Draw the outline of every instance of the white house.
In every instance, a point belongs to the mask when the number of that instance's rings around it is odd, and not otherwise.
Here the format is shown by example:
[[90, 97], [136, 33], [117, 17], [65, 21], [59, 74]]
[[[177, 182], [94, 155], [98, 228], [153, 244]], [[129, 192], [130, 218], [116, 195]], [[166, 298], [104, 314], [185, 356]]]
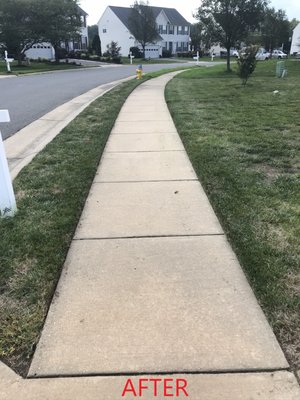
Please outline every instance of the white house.
[[[175, 8], [155, 7], [151, 6], [157, 24], [159, 35], [158, 41], [154, 44], [146, 46], [145, 53], [145, 58], [157, 58], [162, 55], [162, 49], [170, 50], [172, 54], [189, 50], [190, 34], [190, 23], [186, 21], [182, 15]], [[128, 56], [131, 47], [141, 47], [129, 30], [128, 20], [132, 9], [127, 7], [122, 7], [108, 6], [101, 17], [98, 23], [99, 34], [101, 42], [102, 52], [105, 52], [106, 47], [113, 41], [118, 43], [121, 48], [120, 52], [122, 56]]]
[[[78, 6], [81, 16], [82, 22], [82, 26], [81, 31], [77, 38], [72, 40], [61, 43], [61, 47], [67, 50], [68, 52], [73, 50], [76, 51], [86, 51], [88, 47], [88, 37], [87, 18], [88, 14], [82, 9]], [[49, 60], [55, 58], [55, 53], [53, 48], [50, 43], [38, 43], [34, 45], [24, 53], [27, 55], [25, 56], [31, 59], [47, 59]]]
[[293, 33], [291, 45], [290, 54], [294, 54], [295, 53], [300, 52], [300, 23], [298, 23], [298, 25], [294, 28]]

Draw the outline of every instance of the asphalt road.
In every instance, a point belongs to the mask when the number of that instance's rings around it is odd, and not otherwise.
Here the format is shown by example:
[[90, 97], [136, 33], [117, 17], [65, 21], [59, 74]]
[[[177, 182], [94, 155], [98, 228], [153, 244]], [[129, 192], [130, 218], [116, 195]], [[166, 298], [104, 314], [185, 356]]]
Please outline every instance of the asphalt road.
[[[3, 139], [7, 138], [40, 117], [64, 103], [102, 84], [135, 75], [136, 65], [128, 66], [109, 66], [78, 70], [66, 71], [32, 75], [27, 75], [4, 79], [0, 79], [0, 109], [8, 109], [10, 113], [11, 123], [2, 123], [0, 127]], [[144, 72], [148, 72], [160, 70], [166, 68], [182, 66], [192, 64], [184, 64], [154, 64], [143, 66]]]

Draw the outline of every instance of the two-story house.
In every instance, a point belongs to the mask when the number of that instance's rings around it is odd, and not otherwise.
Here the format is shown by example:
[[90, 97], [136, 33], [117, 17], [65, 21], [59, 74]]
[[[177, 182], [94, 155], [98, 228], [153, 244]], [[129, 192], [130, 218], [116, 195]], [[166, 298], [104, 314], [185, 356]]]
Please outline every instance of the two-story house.
[[[190, 34], [190, 23], [186, 21], [184, 17], [174, 8], [156, 7], [151, 6], [157, 25], [159, 37], [156, 43], [148, 45], [145, 50], [145, 58], [157, 58], [162, 55], [162, 49], [168, 50], [173, 54], [189, 50]], [[117, 42], [121, 49], [121, 56], [128, 56], [131, 47], [141, 47], [134, 37], [131, 33], [129, 27], [128, 22], [132, 8], [122, 7], [108, 6], [101, 17], [98, 23], [98, 27], [102, 50], [104, 53], [106, 48], [112, 41]]]
[[291, 45], [290, 54], [300, 53], [300, 23], [298, 23], [298, 25], [294, 28], [293, 33]]

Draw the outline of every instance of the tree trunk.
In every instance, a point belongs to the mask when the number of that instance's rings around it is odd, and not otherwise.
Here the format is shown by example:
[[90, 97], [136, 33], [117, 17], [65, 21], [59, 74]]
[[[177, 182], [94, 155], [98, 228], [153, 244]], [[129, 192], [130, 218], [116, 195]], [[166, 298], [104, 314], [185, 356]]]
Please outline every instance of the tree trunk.
[[18, 50], [17, 55], [18, 66], [22, 66], [22, 53], [23, 52], [19, 51]]
[[55, 54], [55, 63], [58, 64], [59, 64], [59, 58], [58, 51], [58, 47], [57, 45], [53, 45], [54, 50]]
[[227, 50], [227, 72], [231, 72], [230, 61], [230, 48], [225, 49]]
[[145, 45], [142, 45], [143, 57], [144, 60], [145, 58]]

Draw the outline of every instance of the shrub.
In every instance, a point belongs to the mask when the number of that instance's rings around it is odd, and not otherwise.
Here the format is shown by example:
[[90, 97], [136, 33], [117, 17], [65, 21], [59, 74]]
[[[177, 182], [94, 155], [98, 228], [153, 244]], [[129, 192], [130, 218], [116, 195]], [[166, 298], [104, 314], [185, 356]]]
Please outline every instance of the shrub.
[[141, 50], [137, 47], [130, 47], [130, 52], [132, 52], [132, 55], [136, 58], [142, 58], [143, 56], [143, 54]]
[[63, 59], [67, 57], [67, 50], [63, 48], [58, 48], [56, 51], [56, 55], [58, 58], [59, 59]]
[[172, 54], [170, 50], [163, 49], [162, 52], [162, 58], [168, 58], [172, 57]]
[[191, 58], [193, 55], [194, 54], [190, 51], [186, 51], [188, 52], [178, 52], [177, 55], [178, 57], [187, 58]]
[[117, 42], [112, 41], [111, 43], [107, 45], [107, 50], [105, 54], [103, 55], [108, 54], [106, 55], [113, 57], [111, 58], [119, 57], [120, 53], [121, 47], [119, 47]]
[[243, 86], [244, 84], [245, 86], [250, 76], [254, 71], [256, 67], [257, 62], [256, 57], [256, 55], [258, 48], [257, 46], [250, 46], [245, 49], [245, 51], [240, 56], [238, 60], [237, 59], [238, 71], [238, 76], [241, 78]]

